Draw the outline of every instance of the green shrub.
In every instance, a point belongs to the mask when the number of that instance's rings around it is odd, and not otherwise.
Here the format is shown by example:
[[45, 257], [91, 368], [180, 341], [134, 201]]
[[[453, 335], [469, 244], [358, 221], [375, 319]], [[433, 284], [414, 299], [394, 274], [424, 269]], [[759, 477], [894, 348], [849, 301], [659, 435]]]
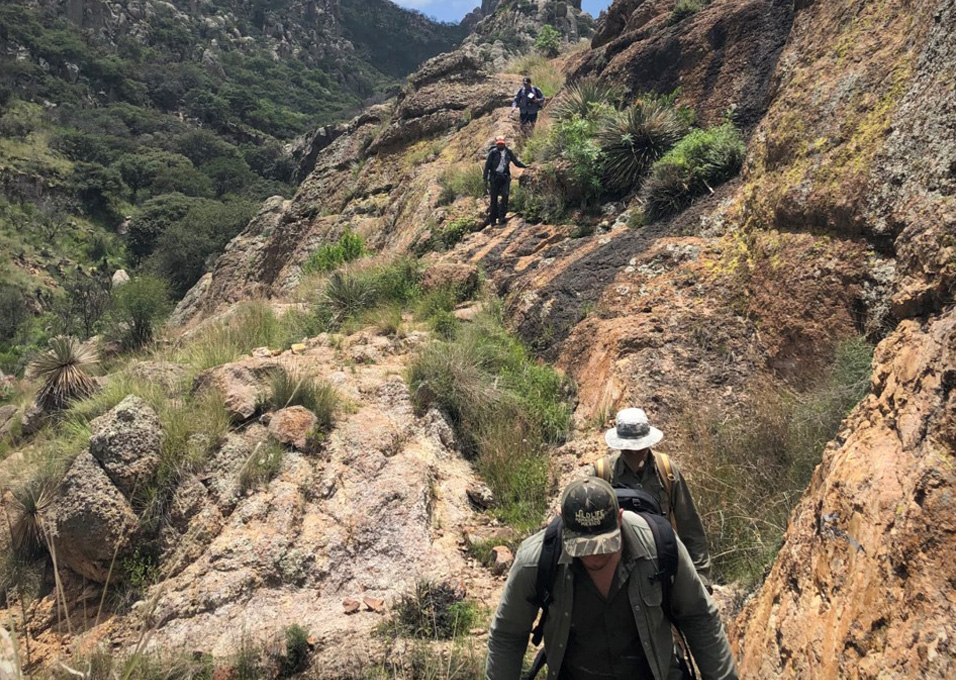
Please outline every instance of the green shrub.
[[533, 45], [534, 49], [549, 57], [554, 57], [558, 55], [561, 43], [561, 35], [551, 24], [545, 24], [539, 31]]
[[558, 120], [566, 120], [574, 118], [593, 120], [611, 111], [623, 100], [624, 92], [621, 88], [603, 83], [595, 78], [583, 78], [566, 87], [555, 99], [550, 109], [553, 117]]
[[279, 659], [279, 678], [288, 678], [307, 670], [312, 653], [308, 631], [298, 624], [294, 624], [285, 629], [285, 654]]
[[146, 274], [135, 277], [117, 289], [110, 314], [112, 325], [112, 335], [123, 343], [126, 348], [137, 348], [151, 341], [157, 326], [169, 311], [169, 302], [168, 287], [165, 280]]
[[642, 190], [645, 216], [652, 221], [684, 209], [697, 197], [711, 191], [713, 187], [733, 177], [740, 169], [745, 151], [745, 145], [738, 130], [730, 123], [725, 123], [720, 126], [704, 130], [694, 130], [686, 136], [654, 164]]
[[597, 139], [605, 156], [605, 176], [610, 186], [625, 190], [637, 186], [648, 169], [687, 133], [687, 127], [674, 108], [656, 103], [639, 103], [615, 115], [608, 116], [602, 121]]
[[400, 259], [390, 263], [354, 269], [345, 269], [333, 273], [326, 283], [317, 306], [317, 317], [331, 328], [336, 328], [346, 321], [374, 308], [394, 304], [404, 305], [418, 298], [420, 291], [418, 284], [419, 273], [417, 262], [409, 259]]
[[70, 336], [57, 336], [49, 340], [49, 349], [34, 360], [32, 366], [36, 376], [43, 382], [35, 400], [47, 410], [62, 410], [75, 400], [86, 397], [93, 393], [96, 385], [86, 371], [99, 361], [95, 348], [83, 345], [77, 338]]
[[474, 217], [463, 215], [451, 219], [440, 225], [433, 225], [428, 238], [416, 245], [416, 251], [420, 254], [431, 251], [438, 251], [447, 250], [453, 247], [469, 233], [479, 230], [482, 224]]
[[475, 604], [466, 600], [464, 590], [450, 582], [433, 582], [424, 580], [418, 582], [412, 591], [403, 595], [393, 606], [392, 616], [382, 629], [386, 634], [432, 640], [450, 639], [467, 633], [478, 620], [478, 610]]
[[678, 0], [669, 18], [669, 22], [672, 26], [697, 13], [707, 4], [709, 0]]
[[303, 272], [307, 274], [325, 272], [330, 271], [346, 263], [351, 262], [366, 255], [364, 239], [347, 228], [337, 242], [332, 244], [324, 244], [314, 253], [310, 257], [303, 266]]
[[564, 441], [570, 428], [569, 386], [563, 378], [547, 367], [537, 365], [522, 344], [510, 335], [503, 325], [499, 309], [494, 307], [478, 315], [474, 321], [459, 326], [453, 340], [437, 340], [424, 347], [410, 362], [407, 377], [414, 404], [421, 411], [433, 406], [441, 410], [455, 429], [462, 453], [473, 459], [495, 494], [497, 514], [506, 521], [524, 527], [530, 527], [540, 520], [547, 506], [548, 460], [546, 446]]
[[852, 339], [839, 344], [831, 367], [810, 383], [814, 386], [801, 394], [771, 386], [756, 387], [743, 411], [730, 418], [723, 414], [696, 407], [685, 412], [682, 430], [695, 453], [692, 465], [686, 466], [692, 475], [693, 491], [709, 538], [716, 579], [723, 581], [741, 581], [749, 587], [761, 579], [781, 544], [791, 510], [800, 499], [828, 441], [836, 435], [844, 418], [868, 391], [873, 346], [862, 339]]
[[441, 188], [437, 201], [439, 205], [446, 205], [454, 202], [457, 198], [469, 196], [480, 199], [484, 194], [483, 166], [479, 164], [470, 164], [464, 167], [458, 166], [449, 167], [439, 176], [438, 181]]

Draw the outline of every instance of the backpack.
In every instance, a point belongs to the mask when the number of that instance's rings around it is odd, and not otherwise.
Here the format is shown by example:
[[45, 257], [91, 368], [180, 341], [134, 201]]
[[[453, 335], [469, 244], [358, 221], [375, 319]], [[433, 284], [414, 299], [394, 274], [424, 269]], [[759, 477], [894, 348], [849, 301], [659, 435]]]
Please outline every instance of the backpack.
[[[656, 471], [673, 510], [673, 486], [676, 480], [669, 456], [652, 450], [651, 452], [654, 457]], [[611, 456], [605, 456], [594, 463], [595, 476], [611, 483], [612, 471]], [[676, 532], [676, 516], [672, 510], [669, 516], [671, 526]]]

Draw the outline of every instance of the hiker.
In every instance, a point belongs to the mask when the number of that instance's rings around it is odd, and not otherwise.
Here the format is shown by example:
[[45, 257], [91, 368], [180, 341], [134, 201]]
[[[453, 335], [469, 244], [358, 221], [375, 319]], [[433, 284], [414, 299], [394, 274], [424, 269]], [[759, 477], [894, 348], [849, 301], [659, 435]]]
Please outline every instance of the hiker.
[[541, 90], [537, 87], [533, 85], [530, 77], [524, 77], [523, 85], [516, 93], [512, 103], [512, 109], [518, 108], [520, 112], [520, 122], [522, 126], [528, 125], [532, 129], [537, 121], [538, 113], [544, 104], [545, 98]]
[[490, 203], [489, 214], [485, 224], [494, 225], [498, 220], [501, 225], [506, 222], [510, 189], [510, 167], [511, 163], [520, 168], [528, 167], [520, 161], [511, 149], [506, 146], [506, 139], [502, 136], [497, 136], [495, 142], [495, 146], [487, 156], [483, 174], [485, 193], [490, 195]]
[[[643, 515], [621, 510], [614, 490], [605, 480], [588, 476], [571, 482], [561, 496], [561, 526], [559, 538], [548, 541], [549, 528], [530, 537], [520, 545], [490, 629], [486, 667], [486, 680], [518, 680], [530, 633], [534, 642], [544, 641], [543, 652], [531, 670], [535, 674], [545, 660], [548, 666], [547, 680], [661, 680], [688, 677], [676, 654], [671, 625], [677, 626], [689, 647], [704, 680], [733, 680], [737, 678], [733, 656], [716, 607], [697, 575], [687, 551], [662, 517], [656, 516], [670, 537], [669, 547], [661, 547], [650, 521]], [[531, 628], [541, 608], [543, 626]], [[665, 554], [673, 565], [662, 577]]]
[[615, 487], [643, 488], [656, 498], [690, 554], [696, 570], [706, 585], [710, 587], [711, 562], [704, 529], [685, 480], [677, 464], [666, 454], [655, 452], [650, 449], [664, 439], [661, 430], [651, 426], [643, 409], [627, 408], [618, 412], [615, 427], [608, 430], [605, 435], [607, 446], [620, 452], [600, 459], [593, 466], [592, 474], [605, 480]]

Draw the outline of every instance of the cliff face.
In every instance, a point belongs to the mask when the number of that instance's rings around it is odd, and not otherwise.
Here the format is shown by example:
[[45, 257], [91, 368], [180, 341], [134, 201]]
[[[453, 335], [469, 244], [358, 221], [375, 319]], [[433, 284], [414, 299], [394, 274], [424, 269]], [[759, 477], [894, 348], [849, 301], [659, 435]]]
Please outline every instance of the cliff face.
[[956, 265], [954, 242], [952, 131], [956, 129], [950, 80], [956, 12], [952, 3], [925, 2], [898, 6], [888, 3], [816, 3], [799, 11], [793, 39], [781, 59], [780, 91], [754, 145], [749, 168], [752, 215], [782, 228], [826, 228], [833, 233], [858, 234], [895, 258], [896, 273], [888, 301], [891, 318], [904, 319], [877, 349], [870, 397], [857, 409], [827, 452], [807, 494], [793, 516], [784, 547], [763, 588], [738, 621], [736, 631], [743, 670], [752, 677], [948, 677], [952, 675], [954, 578], [952, 505], [954, 400], [953, 278]]

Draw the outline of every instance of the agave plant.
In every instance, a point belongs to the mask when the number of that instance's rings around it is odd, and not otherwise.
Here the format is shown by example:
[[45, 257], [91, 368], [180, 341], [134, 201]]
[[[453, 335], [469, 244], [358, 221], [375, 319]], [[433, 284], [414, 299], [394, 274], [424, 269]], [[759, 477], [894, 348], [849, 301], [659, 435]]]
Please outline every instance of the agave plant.
[[21, 557], [35, 557], [46, 544], [45, 538], [46, 530], [44, 525], [49, 508], [55, 498], [57, 485], [48, 480], [34, 480], [14, 491], [11, 505], [13, 513], [10, 523], [11, 541], [14, 552]]
[[595, 112], [603, 107], [611, 107], [622, 100], [624, 92], [621, 88], [603, 83], [595, 78], [584, 78], [568, 86], [557, 96], [551, 109], [552, 115], [559, 120], [567, 120], [572, 118], [576, 115], [582, 118], [588, 118], [593, 116]]
[[626, 189], [636, 186], [654, 162], [660, 158], [687, 133], [687, 126], [678, 113], [672, 108], [657, 102], [644, 102], [632, 106], [616, 115], [605, 117], [598, 135], [598, 139], [605, 156], [605, 171], [608, 182], [617, 189]]
[[43, 380], [43, 384], [37, 396], [37, 402], [47, 410], [60, 410], [66, 408], [72, 400], [89, 396], [94, 391], [95, 385], [85, 369], [99, 361], [94, 347], [84, 345], [74, 336], [56, 336], [49, 341], [49, 349], [34, 360], [33, 369], [36, 375]]

